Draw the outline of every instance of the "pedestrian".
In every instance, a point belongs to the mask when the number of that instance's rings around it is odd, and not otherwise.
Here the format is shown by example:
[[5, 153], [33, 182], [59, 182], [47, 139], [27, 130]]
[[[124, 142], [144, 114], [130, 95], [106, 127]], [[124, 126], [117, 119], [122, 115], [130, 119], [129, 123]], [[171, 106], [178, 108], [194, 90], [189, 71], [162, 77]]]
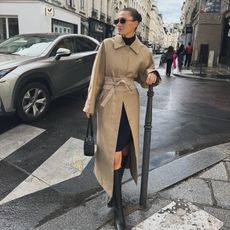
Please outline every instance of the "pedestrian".
[[174, 71], [176, 68], [176, 60], [177, 56], [175, 51], [173, 51], [173, 61], [172, 66]]
[[139, 95], [136, 87], [134, 81], [139, 82], [142, 87], [147, 87], [152, 84], [157, 84], [160, 80], [159, 74], [155, 70], [152, 55], [148, 48], [142, 44], [135, 34], [137, 28], [142, 19], [141, 15], [133, 8], [128, 7], [121, 10], [118, 14], [118, 19], [113, 20], [117, 27], [118, 34], [112, 38], [105, 39], [101, 44], [96, 57], [93, 68], [86, 102], [83, 110], [88, 117], [97, 114], [97, 151], [95, 157], [94, 173], [99, 183], [107, 193], [110, 199], [107, 205], [114, 208], [114, 224], [117, 229], [121, 230], [126, 229], [122, 203], [121, 185], [124, 168], [130, 168], [131, 174], [133, 179], [137, 184], [138, 170], [139, 140], [139, 111], [140, 107], [139, 100]]
[[165, 52], [163, 52], [160, 58], [159, 67], [164, 67], [165, 62], [166, 64], [166, 59]]
[[179, 72], [183, 71], [182, 70], [183, 63], [185, 51], [184, 49], [184, 45], [182, 43], [179, 48], [177, 50], [176, 55], [177, 53], [178, 68]]
[[173, 56], [174, 50], [173, 46], [169, 46], [167, 52], [165, 53], [166, 65], [166, 76], [170, 77], [171, 73], [171, 71], [173, 60]]
[[193, 49], [192, 44], [191, 46], [191, 42], [189, 42], [185, 49], [185, 53], [186, 57], [185, 64], [184, 66], [187, 67], [188, 70], [190, 67], [191, 60]]

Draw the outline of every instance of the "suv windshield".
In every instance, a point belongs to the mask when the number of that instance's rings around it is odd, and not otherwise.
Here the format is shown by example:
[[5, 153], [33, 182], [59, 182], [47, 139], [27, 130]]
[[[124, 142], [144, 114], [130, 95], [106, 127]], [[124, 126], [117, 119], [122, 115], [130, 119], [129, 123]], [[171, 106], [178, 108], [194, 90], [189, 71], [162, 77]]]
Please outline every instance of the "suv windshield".
[[8, 54], [12, 54], [24, 56], [37, 56], [41, 55], [56, 38], [58, 36], [51, 36], [31, 35], [26, 35], [24, 36], [16, 36], [9, 39], [5, 41], [0, 44], [0, 53]]

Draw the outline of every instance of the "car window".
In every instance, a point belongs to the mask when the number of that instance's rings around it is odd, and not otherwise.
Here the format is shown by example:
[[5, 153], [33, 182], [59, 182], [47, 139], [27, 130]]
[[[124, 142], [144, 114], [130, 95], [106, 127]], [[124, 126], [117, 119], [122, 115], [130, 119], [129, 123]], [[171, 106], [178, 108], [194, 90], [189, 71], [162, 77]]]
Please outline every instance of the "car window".
[[74, 46], [73, 39], [71, 38], [65, 38], [60, 41], [58, 43], [53, 49], [50, 55], [51, 56], [55, 56], [58, 49], [61, 48], [65, 48], [70, 50], [72, 54], [73, 52], [74, 54]]
[[83, 37], [76, 37], [74, 38], [75, 48], [75, 52], [83, 52], [92, 51], [96, 49], [97, 45], [96, 43], [87, 38]]
[[42, 54], [49, 46], [53, 41], [55, 38], [54, 36], [48, 37], [42, 37], [42, 35], [22, 35], [20, 36], [16, 36], [11, 38], [0, 44], [0, 53], [13, 54], [17, 55], [34, 56], [38, 56]]

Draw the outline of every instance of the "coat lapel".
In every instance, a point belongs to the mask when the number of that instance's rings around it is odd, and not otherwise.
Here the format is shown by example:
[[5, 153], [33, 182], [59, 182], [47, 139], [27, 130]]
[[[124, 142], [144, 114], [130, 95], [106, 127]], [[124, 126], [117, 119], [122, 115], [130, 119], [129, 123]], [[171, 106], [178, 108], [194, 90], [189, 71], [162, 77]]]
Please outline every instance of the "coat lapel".
[[[123, 40], [121, 35], [116, 35], [114, 39], [114, 49], [118, 49], [122, 47], [125, 47], [126, 46]], [[130, 46], [130, 48], [137, 54], [139, 54], [142, 44], [138, 38], [137, 36], [135, 40]]]

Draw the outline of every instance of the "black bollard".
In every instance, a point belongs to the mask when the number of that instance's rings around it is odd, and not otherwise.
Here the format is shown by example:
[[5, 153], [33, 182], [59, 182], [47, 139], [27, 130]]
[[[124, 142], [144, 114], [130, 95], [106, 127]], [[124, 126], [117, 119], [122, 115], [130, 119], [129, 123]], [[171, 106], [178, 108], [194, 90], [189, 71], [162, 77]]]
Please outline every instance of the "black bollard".
[[150, 85], [147, 94], [148, 98], [147, 103], [146, 113], [145, 120], [145, 125], [143, 149], [142, 169], [141, 183], [140, 200], [140, 205], [146, 208], [147, 199], [148, 181], [149, 165], [150, 151], [151, 139], [152, 119], [152, 99], [154, 94], [153, 89], [153, 85]]

